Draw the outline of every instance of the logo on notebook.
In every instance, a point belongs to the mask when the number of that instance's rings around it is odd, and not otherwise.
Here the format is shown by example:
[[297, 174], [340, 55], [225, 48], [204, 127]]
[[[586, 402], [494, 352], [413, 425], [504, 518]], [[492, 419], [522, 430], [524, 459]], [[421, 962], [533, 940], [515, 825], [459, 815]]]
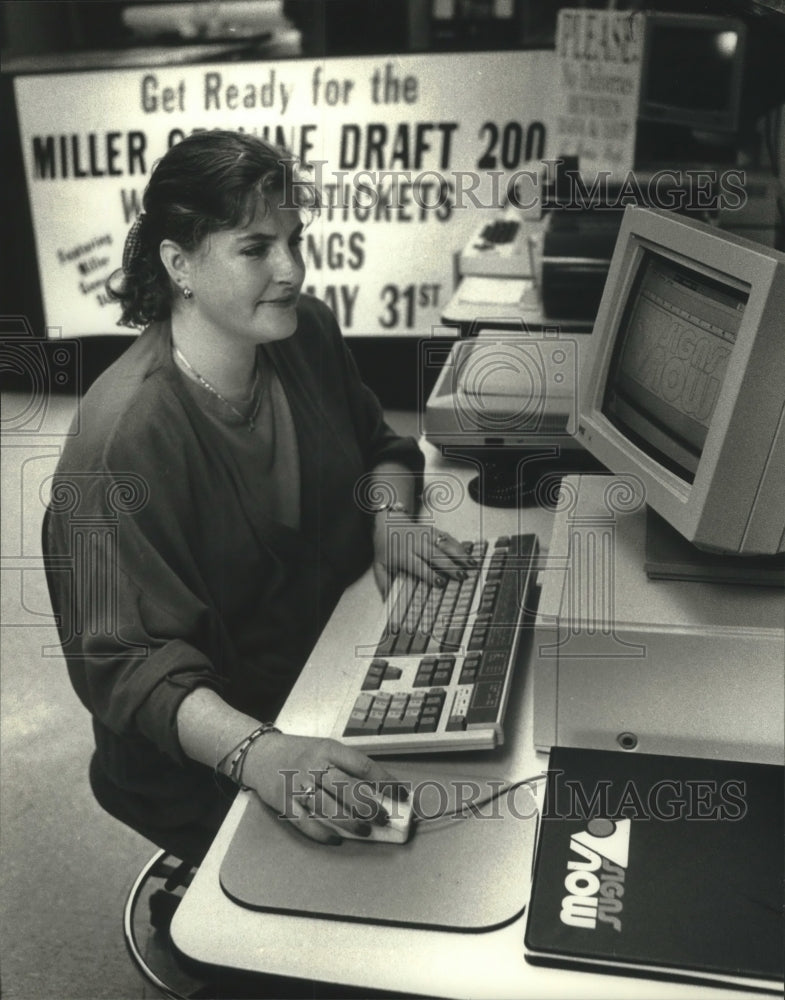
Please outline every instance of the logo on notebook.
[[560, 919], [566, 925], [594, 930], [599, 922], [609, 923], [618, 933], [623, 928], [619, 915], [623, 908], [622, 899], [625, 888], [625, 877], [628, 864], [631, 819], [612, 820], [594, 817], [587, 824], [587, 829], [571, 836], [570, 849], [575, 856], [568, 861], [564, 886], [568, 894], [562, 900]]

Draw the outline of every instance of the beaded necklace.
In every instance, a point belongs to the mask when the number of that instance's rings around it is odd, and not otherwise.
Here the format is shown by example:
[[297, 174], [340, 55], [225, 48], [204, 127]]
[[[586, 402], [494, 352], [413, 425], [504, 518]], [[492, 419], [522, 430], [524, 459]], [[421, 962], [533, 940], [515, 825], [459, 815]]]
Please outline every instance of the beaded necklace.
[[178, 358], [201, 385], [216, 397], [238, 417], [241, 422], [247, 422], [247, 430], [252, 433], [255, 428], [255, 422], [262, 400], [262, 394], [260, 390], [260, 379], [258, 361], [255, 367], [254, 380], [251, 398], [257, 397], [249, 416], [244, 414], [218, 391], [213, 385], [198, 372], [194, 368], [176, 345], [174, 350]]

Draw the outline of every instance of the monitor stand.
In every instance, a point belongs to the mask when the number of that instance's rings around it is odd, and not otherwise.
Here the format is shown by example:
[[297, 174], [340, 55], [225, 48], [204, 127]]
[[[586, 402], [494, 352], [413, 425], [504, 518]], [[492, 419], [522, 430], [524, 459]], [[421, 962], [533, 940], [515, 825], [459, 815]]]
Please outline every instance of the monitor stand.
[[540, 750], [555, 745], [782, 763], [785, 678], [783, 615], [785, 592], [779, 588], [648, 579], [644, 570], [646, 542], [646, 507], [640, 504], [626, 477], [582, 476], [564, 482], [572, 499], [557, 511], [540, 578], [542, 585], [531, 644], [534, 700], [532, 726], [534, 745]]
[[477, 467], [478, 473], [467, 485], [472, 499], [483, 505], [506, 508], [537, 507], [551, 509], [555, 507], [562, 476], [573, 474], [607, 474], [607, 469], [585, 450], [573, 448], [566, 449], [556, 446], [526, 448], [510, 447], [492, 448], [484, 446], [442, 446], [444, 457], [470, 462]]
[[751, 585], [785, 587], [785, 554], [770, 556], [744, 556], [710, 552], [698, 548], [689, 542], [649, 506], [646, 513], [646, 538], [644, 567], [648, 578]]

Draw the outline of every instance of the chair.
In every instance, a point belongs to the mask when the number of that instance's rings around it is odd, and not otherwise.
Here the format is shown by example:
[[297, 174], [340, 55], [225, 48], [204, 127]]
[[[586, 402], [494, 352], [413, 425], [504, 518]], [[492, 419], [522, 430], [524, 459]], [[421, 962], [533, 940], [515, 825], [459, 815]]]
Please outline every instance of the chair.
[[[140, 871], [127, 896], [123, 910], [123, 931], [125, 944], [132, 961], [147, 985], [153, 987], [160, 996], [180, 1000], [202, 996], [212, 996], [214, 992], [205, 982], [190, 975], [181, 967], [169, 943], [168, 928], [184, 890], [190, 883], [195, 870], [190, 863], [184, 862], [169, 852], [159, 849]], [[54, 577], [55, 572], [71, 569], [68, 558], [52, 554], [48, 543], [51, 514], [47, 506], [44, 515], [41, 532], [41, 549], [50, 602], [57, 618], [60, 640], [67, 642], [68, 624], [63, 625]], [[96, 779], [96, 768], [91, 761], [90, 783], [97, 800], [111, 814], [123, 821], [106, 795], [102, 795]]]
[[151, 986], [159, 996], [175, 1000], [195, 1000], [200, 997], [211, 997], [217, 995], [214, 986], [186, 969], [173, 951], [169, 937], [169, 925], [184, 891], [192, 880], [195, 870], [189, 863], [183, 862], [164, 850], [159, 850], [144, 865], [129, 890], [123, 910], [123, 932], [125, 945], [133, 963], [146, 985]]
[[220, 967], [204, 966], [179, 956], [169, 937], [169, 925], [182, 896], [197, 870], [164, 850], [156, 852], [142, 868], [128, 893], [123, 912], [123, 927], [125, 943], [133, 963], [146, 985], [168, 1000], [318, 1000], [366, 1000], [372, 996], [401, 999], [396, 995], [275, 975], [254, 974]]
[[[239, 970], [202, 966], [179, 956], [169, 937], [169, 925], [185, 890], [190, 885], [197, 868], [177, 856], [178, 843], [170, 842], [171, 850], [158, 849], [142, 868], [129, 890], [123, 909], [123, 936], [130, 958], [147, 986], [169, 1000], [259, 1000], [264, 997], [279, 1000], [348, 1000], [366, 1000], [370, 996], [401, 999], [395, 994], [294, 978], [283, 975], [246, 973]], [[56, 590], [53, 579], [54, 572], [71, 569], [68, 558], [55, 556], [49, 551], [48, 540], [50, 513], [47, 507], [42, 526], [43, 563], [53, 608], [57, 614]], [[89, 772], [91, 787], [98, 803], [118, 820], [132, 826], [112, 798], [110, 786], [101, 783], [101, 772], [93, 758]], [[202, 854], [192, 852], [200, 846], [190, 840], [181, 844], [182, 853], [197, 860]], [[67, 629], [60, 632], [61, 643], [67, 634]], [[82, 546], [82, 555], [89, 551], [89, 547]], [[139, 830], [149, 840], [151, 835]]]

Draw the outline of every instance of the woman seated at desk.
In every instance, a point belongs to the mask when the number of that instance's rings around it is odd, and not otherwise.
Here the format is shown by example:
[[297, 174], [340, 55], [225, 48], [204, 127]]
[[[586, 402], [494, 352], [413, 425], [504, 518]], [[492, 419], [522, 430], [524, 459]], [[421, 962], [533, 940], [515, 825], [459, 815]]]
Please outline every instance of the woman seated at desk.
[[[171, 148], [155, 167], [144, 195], [144, 210], [128, 233], [121, 272], [111, 286], [122, 307], [122, 322], [145, 330], [124, 355], [97, 380], [80, 404], [80, 432], [68, 440], [56, 473], [46, 527], [47, 555], [70, 556], [76, 520], [116, 525], [116, 553], [98, 532], [71, 593], [67, 572], [50, 572], [50, 587], [72, 684], [93, 717], [96, 748], [90, 771], [94, 793], [105, 809], [159, 845], [198, 864], [227, 812], [234, 786], [248, 787], [316, 841], [340, 841], [340, 830], [367, 835], [386, 815], [358, 816], [356, 782], [390, 780], [382, 766], [336, 741], [280, 733], [271, 725], [344, 588], [372, 563], [381, 589], [399, 568], [442, 583], [471, 563], [456, 539], [414, 522], [415, 483], [423, 462], [414, 440], [398, 437], [386, 424], [375, 396], [363, 385], [328, 307], [300, 292], [305, 274], [300, 245], [304, 225], [318, 208], [318, 196], [292, 157], [250, 135], [213, 130], [195, 134]], [[336, 829], [318, 818], [331, 793], [345, 808]], [[117, 627], [100, 626], [102, 600], [117, 607]], [[388, 500], [360, 508], [357, 493]]]

